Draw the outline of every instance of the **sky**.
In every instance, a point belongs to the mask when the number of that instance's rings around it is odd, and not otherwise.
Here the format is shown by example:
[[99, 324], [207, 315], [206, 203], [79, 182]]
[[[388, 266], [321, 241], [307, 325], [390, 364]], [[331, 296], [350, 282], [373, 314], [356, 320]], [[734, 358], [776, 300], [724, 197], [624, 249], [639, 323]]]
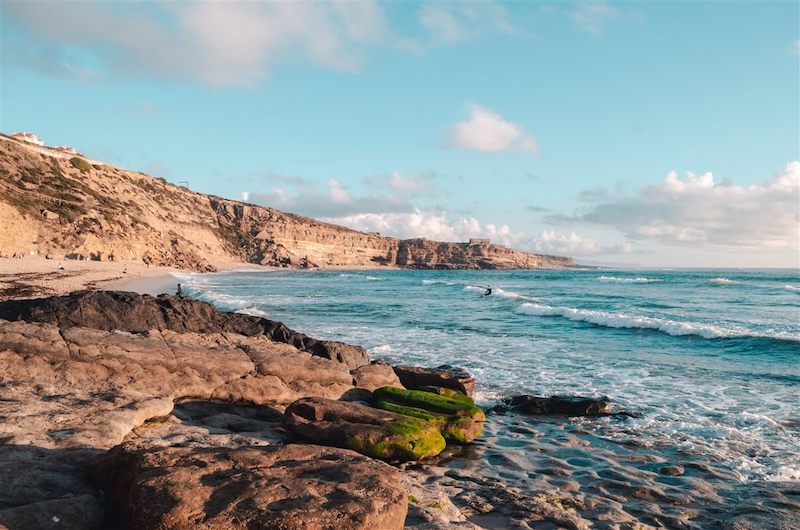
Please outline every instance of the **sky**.
[[89, 157], [187, 184], [193, 190], [264, 205], [386, 235], [460, 241], [477, 236], [528, 251], [574, 256], [578, 262], [653, 267], [800, 267], [800, 8], [798, 2], [605, 2], [601, 1], [497, 2], [52, 2], [0, 0], [2, 63], [0, 83], [0, 132], [31, 131], [50, 145], [71, 145]]

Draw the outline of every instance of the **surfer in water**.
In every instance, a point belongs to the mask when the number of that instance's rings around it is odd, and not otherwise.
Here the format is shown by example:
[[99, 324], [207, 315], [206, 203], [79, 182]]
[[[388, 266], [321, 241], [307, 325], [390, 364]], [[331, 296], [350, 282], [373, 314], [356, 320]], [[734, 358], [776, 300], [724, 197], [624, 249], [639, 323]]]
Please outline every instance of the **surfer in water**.
[[485, 292], [484, 291], [484, 296], [488, 296], [492, 294], [492, 288], [489, 286], [487, 286]]

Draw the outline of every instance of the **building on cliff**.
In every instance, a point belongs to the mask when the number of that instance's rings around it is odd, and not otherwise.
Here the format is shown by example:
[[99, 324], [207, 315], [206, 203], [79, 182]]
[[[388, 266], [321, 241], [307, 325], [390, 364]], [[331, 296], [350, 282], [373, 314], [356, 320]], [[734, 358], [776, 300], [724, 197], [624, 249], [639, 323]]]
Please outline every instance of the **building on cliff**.
[[34, 133], [24, 132], [19, 132], [11, 135], [11, 138], [29, 143], [40, 146], [44, 146], [44, 142], [37, 137]]
[[490, 239], [486, 238], [470, 238], [468, 244], [471, 246], [475, 245], [480, 246], [486, 246], [490, 245]]

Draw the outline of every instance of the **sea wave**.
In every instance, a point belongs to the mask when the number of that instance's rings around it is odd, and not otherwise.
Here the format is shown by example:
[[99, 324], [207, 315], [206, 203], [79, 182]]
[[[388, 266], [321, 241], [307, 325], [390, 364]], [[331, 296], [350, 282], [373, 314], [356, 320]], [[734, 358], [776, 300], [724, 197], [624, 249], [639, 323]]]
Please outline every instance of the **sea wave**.
[[723, 277], [719, 277], [708, 280], [710, 284], [723, 286], [734, 285], [742, 284], [740, 281], [733, 280]]
[[633, 277], [635, 278], [627, 277], [605, 276], [600, 276], [598, 279], [599, 281], [609, 283], [630, 283], [641, 284], [663, 282], [663, 279], [654, 279], [643, 277]]
[[796, 286], [787, 284], [782, 287], [786, 290], [798, 292], [800, 292], [800, 286]]
[[763, 338], [787, 341], [800, 341], [800, 334], [785, 332], [759, 332], [743, 328], [725, 327], [710, 324], [695, 322], [684, 322], [663, 318], [595, 310], [581, 309], [565, 307], [555, 307], [544, 304], [540, 304], [525, 302], [517, 309], [517, 313], [539, 316], [560, 316], [573, 321], [584, 322], [611, 328], [632, 329], [650, 329], [660, 331], [673, 336], [695, 335], [708, 339], [737, 338]]
[[426, 279], [421, 281], [422, 285], [432, 285], [439, 284], [451, 286], [454, 285], [459, 285], [457, 284], [459, 283], [450, 281], [433, 279]]

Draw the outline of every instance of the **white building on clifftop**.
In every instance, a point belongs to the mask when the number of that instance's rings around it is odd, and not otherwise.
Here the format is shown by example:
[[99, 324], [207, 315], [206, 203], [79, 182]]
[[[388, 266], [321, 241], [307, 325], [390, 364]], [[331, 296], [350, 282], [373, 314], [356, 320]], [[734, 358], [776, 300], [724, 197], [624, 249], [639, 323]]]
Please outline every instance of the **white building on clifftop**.
[[22, 132], [11, 134], [11, 138], [29, 143], [40, 146], [44, 146], [44, 142], [37, 137], [34, 133]]

